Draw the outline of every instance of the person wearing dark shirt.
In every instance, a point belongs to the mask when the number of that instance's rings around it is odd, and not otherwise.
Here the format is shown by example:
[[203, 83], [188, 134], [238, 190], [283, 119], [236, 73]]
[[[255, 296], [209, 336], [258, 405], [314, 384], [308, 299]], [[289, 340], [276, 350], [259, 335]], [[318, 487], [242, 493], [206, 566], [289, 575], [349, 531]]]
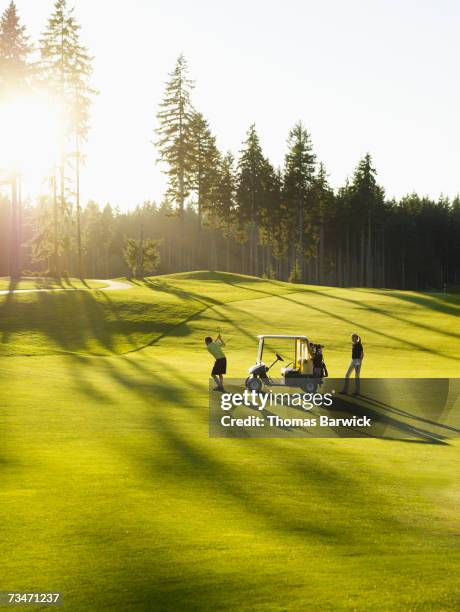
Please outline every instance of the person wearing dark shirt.
[[355, 395], [359, 395], [360, 391], [360, 374], [364, 355], [364, 351], [361, 339], [358, 334], [354, 333], [351, 337], [352, 341], [352, 357], [350, 365], [345, 376], [345, 384], [342, 393], [347, 395], [348, 391], [350, 378], [351, 374], [355, 371]]

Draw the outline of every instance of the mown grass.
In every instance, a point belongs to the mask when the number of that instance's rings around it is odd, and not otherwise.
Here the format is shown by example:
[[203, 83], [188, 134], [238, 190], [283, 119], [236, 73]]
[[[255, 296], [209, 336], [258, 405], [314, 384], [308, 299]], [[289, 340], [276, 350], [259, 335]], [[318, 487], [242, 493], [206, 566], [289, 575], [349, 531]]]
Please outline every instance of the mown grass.
[[203, 336], [221, 329], [227, 342], [230, 375], [243, 376], [255, 357], [257, 333], [303, 332], [324, 343], [331, 375], [341, 375], [349, 360], [349, 333], [362, 332], [366, 353], [364, 372], [369, 376], [457, 375], [460, 352], [458, 333], [458, 302], [454, 296], [302, 287], [232, 275], [199, 273], [158, 277], [121, 292], [64, 292], [3, 296], [0, 311], [3, 356], [0, 360], [0, 519], [1, 525], [0, 590], [61, 590], [68, 610], [453, 610], [458, 608], [458, 503], [459, 443], [449, 438], [444, 444], [364, 439], [209, 439], [207, 419], [207, 380], [212, 358], [203, 350]]
[[99, 281], [90, 279], [84, 280], [73, 278], [62, 279], [25, 277], [17, 279], [11, 279], [8, 277], [0, 277], [0, 290], [2, 291], [40, 289], [60, 289], [64, 288], [83, 289], [89, 289], [102, 288], [106, 285], [103, 280]]

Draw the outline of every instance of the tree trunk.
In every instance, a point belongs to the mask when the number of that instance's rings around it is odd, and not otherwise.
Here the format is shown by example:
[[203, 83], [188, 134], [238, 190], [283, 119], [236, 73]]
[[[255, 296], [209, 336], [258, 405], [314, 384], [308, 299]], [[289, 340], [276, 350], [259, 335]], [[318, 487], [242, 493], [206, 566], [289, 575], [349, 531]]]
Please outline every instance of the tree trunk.
[[83, 269], [82, 251], [81, 228], [81, 219], [80, 196], [80, 151], [78, 129], [75, 134], [76, 154], [75, 179], [76, 181], [76, 203], [77, 225], [77, 243], [78, 265], [78, 272], [80, 279], [84, 278]]
[[385, 252], [385, 229], [383, 226], [382, 233], [382, 287], [385, 288], [386, 286], [386, 278], [385, 259], [386, 259]]
[[404, 250], [403, 250], [401, 262], [402, 285], [402, 289], [405, 290], [406, 288], [406, 267], [405, 256], [406, 254]]
[[367, 243], [367, 257], [366, 266], [367, 270], [366, 274], [367, 278], [367, 286], [372, 288], [373, 284], [373, 265], [372, 242], [372, 220], [371, 211], [370, 208], [368, 212]]
[[350, 235], [350, 228], [347, 223], [346, 234], [346, 254], [345, 277], [345, 286], [349, 286], [352, 284], [351, 280], [352, 276], [351, 269], [352, 264], [351, 260]]
[[58, 278], [60, 277], [59, 254], [58, 231], [58, 206], [57, 189], [57, 185], [56, 168], [54, 167], [52, 179], [53, 203], [53, 241], [54, 263], [53, 275]]
[[17, 174], [14, 172], [11, 183], [11, 226], [10, 247], [9, 270], [9, 274], [11, 278], [17, 278], [19, 275], [18, 245], [19, 233], [19, 228], [18, 224], [19, 220], [18, 209], [18, 181]]
[[139, 246], [138, 253], [137, 272], [136, 276], [142, 279], [144, 276], [144, 258], [143, 235], [143, 227], [141, 224], [140, 233]]
[[324, 226], [322, 223], [320, 227], [319, 250], [319, 284], [324, 284]]
[[305, 282], [304, 267], [304, 232], [303, 227], [304, 219], [303, 202], [300, 203], [299, 210], [299, 256], [298, 267], [300, 275], [301, 282]]

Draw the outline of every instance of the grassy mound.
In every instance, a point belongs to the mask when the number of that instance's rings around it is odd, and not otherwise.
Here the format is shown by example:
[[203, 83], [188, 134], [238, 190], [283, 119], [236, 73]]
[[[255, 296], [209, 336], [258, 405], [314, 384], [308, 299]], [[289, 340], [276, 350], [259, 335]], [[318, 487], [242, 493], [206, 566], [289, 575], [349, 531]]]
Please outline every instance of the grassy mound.
[[180, 344], [188, 349], [201, 349], [202, 337], [220, 328], [229, 341], [229, 354], [235, 367], [231, 374], [241, 377], [255, 357], [255, 336], [260, 333], [302, 333], [326, 345], [327, 361], [333, 375], [340, 375], [349, 356], [350, 333], [357, 331], [363, 336], [366, 350], [365, 373], [369, 376], [454, 376], [458, 370], [460, 350], [458, 319], [460, 312], [460, 296], [444, 294], [435, 295], [411, 292], [302, 286], [227, 273], [196, 272], [157, 277], [136, 282], [130, 291], [61, 291], [0, 296], [0, 355], [32, 355], [66, 353], [104, 355], [128, 353], [156, 343], [163, 346]]

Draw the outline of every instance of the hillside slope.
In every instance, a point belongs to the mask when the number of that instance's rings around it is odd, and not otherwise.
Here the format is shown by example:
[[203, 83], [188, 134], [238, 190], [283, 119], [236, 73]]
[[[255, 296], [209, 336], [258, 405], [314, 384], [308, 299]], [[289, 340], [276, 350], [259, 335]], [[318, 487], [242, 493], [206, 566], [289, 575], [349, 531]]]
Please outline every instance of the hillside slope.
[[196, 272], [157, 277], [136, 282], [132, 290], [120, 292], [88, 291], [36, 293], [0, 296], [0, 355], [30, 355], [72, 353], [86, 355], [108, 355], [128, 353], [159, 342], [166, 347], [168, 337], [174, 345], [178, 337], [183, 348], [201, 347], [202, 337], [220, 328], [227, 338], [233, 362], [245, 368], [253, 359], [255, 336], [260, 333], [301, 333], [325, 344], [328, 363], [337, 376], [342, 371], [349, 356], [350, 334], [356, 331], [362, 335], [366, 349], [365, 373], [369, 376], [454, 376], [459, 371], [460, 333], [458, 327], [460, 308], [460, 296], [423, 294], [412, 292], [337, 288], [297, 285], [226, 273]]

